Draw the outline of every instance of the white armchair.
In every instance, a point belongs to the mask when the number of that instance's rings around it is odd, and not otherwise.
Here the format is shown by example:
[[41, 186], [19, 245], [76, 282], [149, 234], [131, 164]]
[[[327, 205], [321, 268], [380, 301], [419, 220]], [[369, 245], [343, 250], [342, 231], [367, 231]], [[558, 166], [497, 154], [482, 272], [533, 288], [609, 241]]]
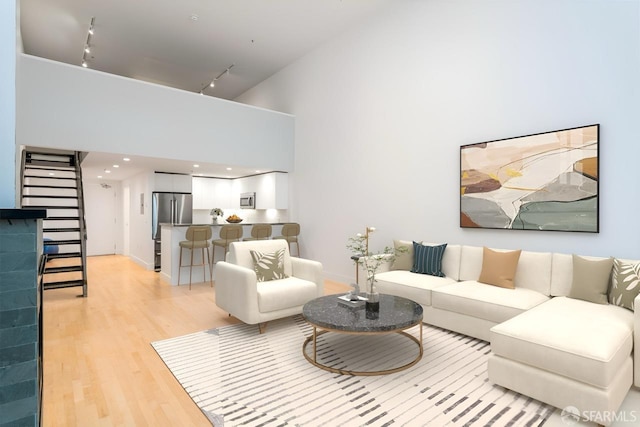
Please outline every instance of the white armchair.
[[[227, 260], [216, 263], [215, 297], [216, 305], [247, 324], [259, 324], [261, 334], [268, 321], [293, 315], [300, 314], [305, 303], [324, 294], [322, 271], [322, 266], [319, 262], [290, 256], [288, 244], [286, 240], [259, 240], [257, 241], [235, 242], [230, 244]], [[288, 278], [258, 282], [253, 259], [250, 252], [252, 250], [264, 253], [274, 252], [284, 248], [284, 271]]]

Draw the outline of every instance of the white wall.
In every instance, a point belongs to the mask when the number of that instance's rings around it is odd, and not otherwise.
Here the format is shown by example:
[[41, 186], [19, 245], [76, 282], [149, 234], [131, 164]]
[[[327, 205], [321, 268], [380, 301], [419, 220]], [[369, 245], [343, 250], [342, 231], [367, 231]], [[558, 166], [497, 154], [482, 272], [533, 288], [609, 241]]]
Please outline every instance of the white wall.
[[16, 152], [15, 139], [16, 95], [15, 83], [16, 79], [17, 21], [16, 17], [17, 1], [0, 1], [0, 154], [0, 202], [0, 208], [16, 208]]
[[253, 107], [234, 102], [122, 77], [31, 56], [20, 53], [18, 60], [17, 96], [18, 100], [16, 136], [18, 144], [86, 151], [94, 151], [226, 164], [287, 171], [293, 169], [294, 118], [289, 115]]
[[[123, 254], [129, 255], [131, 259], [148, 270], [154, 269], [154, 247], [152, 237], [151, 212], [152, 186], [154, 181], [153, 172], [148, 172], [137, 175], [122, 182], [122, 195], [129, 195], [129, 201], [123, 201], [123, 206], [129, 206], [129, 212], [124, 212], [124, 221], [123, 234], [129, 229], [129, 235], [124, 237], [125, 240], [128, 238], [128, 254], [125, 241]], [[144, 194], [144, 215], [140, 211], [140, 195]]]
[[[350, 281], [354, 272], [345, 246], [347, 237], [375, 225], [378, 229], [370, 244], [377, 250], [397, 238], [584, 254], [640, 258], [640, 188], [637, 176], [640, 142], [640, 1], [572, 0], [421, 1], [399, 0], [384, 16], [331, 41], [239, 97], [239, 101], [296, 114], [295, 172], [291, 175], [291, 219], [301, 222], [302, 256], [322, 260], [327, 276]], [[459, 145], [586, 125], [600, 122], [600, 234], [504, 230], [460, 229], [459, 224]]]

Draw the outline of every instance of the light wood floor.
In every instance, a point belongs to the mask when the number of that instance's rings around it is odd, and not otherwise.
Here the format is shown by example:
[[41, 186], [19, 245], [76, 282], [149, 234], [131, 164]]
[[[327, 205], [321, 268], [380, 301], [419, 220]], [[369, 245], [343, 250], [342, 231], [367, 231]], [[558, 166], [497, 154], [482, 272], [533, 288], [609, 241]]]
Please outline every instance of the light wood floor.
[[[44, 375], [43, 426], [211, 426], [208, 421], [175, 379], [150, 345], [151, 342], [238, 322], [217, 307], [214, 301], [214, 292], [209, 283], [194, 284], [191, 291], [184, 285], [174, 288], [161, 279], [158, 273], [145, 270], [123, 256], [104, 256], [88, 258], [89, 298], [77, 298], [81, 288], [49, 290], [44, 293]], [[349, 288], [343, 284], [326, 281], [325, 293], [339, 293]]]

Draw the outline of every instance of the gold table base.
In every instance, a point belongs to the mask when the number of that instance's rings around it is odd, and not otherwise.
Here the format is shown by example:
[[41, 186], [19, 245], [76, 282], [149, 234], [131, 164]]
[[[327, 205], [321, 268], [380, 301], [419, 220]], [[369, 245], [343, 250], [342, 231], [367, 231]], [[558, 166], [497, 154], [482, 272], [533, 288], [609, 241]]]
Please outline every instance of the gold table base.
[[[330, 372], [344, 375], [361, 376], [366, 376], [385, 375], [395, 373], [407, 369], [420, 361], [423, 355], [423, 346], [422, 342], [423, 332], [423, 328], [422, 321], [419, 322], [420, 330], [420, 337], [419, 339], [403, 331], [417, 325], [414, 324], [400, 330], [394, 330], [379, 332], [352, 332], [323, 328], [319, 331], [317, 326], [312, 324], [313, 328], [313, 334], [305, 339], [302, 348], [303, 355], [310, 363], [322, 369]], [[390, 369], [378, 371], [353, 371], [345, 369], [338, 369], [323, 364], [317, 361], [317, 337], [328, 332], [332, 332], [359, 335], [378, 335], [392, 333], [397, 333], [410, 339], [418, 345], [419, 353], [414, 360], [404, 365]], [[311, 342], [313, 342], [313, 358], [307, 354], [306, 347]]]

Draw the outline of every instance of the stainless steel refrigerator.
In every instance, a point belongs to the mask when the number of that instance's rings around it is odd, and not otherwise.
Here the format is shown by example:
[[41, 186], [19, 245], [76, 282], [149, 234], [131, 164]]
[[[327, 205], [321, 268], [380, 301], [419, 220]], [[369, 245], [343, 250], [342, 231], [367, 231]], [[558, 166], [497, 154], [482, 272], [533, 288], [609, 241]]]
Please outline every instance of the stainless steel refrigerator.
[[154, 241], [155, 261], [155, 270], [159, 271], [161, 267], [161, 223], [182, 224], [192, 224], [192, 194], [188, 193], [152, 192], [152, 237]]

